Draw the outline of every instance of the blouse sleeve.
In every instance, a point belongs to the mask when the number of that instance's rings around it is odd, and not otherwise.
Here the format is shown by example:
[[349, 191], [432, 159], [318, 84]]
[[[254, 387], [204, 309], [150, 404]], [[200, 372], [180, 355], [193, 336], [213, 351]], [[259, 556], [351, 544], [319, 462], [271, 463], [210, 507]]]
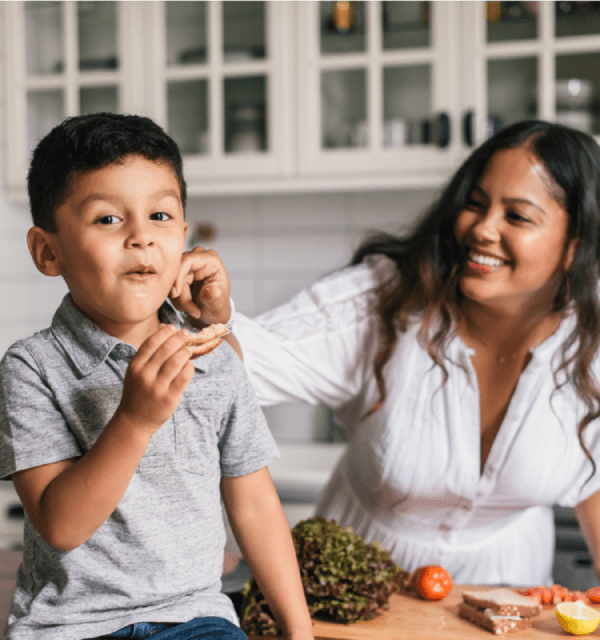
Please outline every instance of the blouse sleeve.
[[370, 368], [377, 341], [376, 290], [382, 280], [393, 273], [392, 263], [383, 257], [374, 263], [349, 267], [321, 279], [286, 303], [253, 319], [238, 313], [235, 318], [234, 333], [241, 344], [246, 368], [261, 404], [266, 405], [289, 401], [300, 401], [315, 404], [320, 402], [335, 409], [360, 392], [366, 371]]

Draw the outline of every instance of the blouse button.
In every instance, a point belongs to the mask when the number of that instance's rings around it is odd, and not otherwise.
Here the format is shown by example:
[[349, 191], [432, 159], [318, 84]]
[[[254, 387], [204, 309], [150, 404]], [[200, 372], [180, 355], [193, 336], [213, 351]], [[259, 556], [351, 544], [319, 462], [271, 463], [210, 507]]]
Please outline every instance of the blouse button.
[[464, 510], [471, 510], [472, 508], [472, 501], [466, 498], [461, 498], [459, 501], [459, 507]]

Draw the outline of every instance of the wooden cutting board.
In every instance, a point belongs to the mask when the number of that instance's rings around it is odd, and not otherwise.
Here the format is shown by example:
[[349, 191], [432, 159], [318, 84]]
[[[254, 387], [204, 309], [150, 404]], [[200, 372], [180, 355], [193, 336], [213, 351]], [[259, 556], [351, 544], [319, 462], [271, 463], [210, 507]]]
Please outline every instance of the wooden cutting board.
[[[362, 621], [348, 625], [314, 620], [315, 640], [481, 640], [494, 638], [494, 634], [458, 616], [458, 605], [462, 600], [462, 592], [469, 590], [485, 590], [489, 588], [464, 585], [455, 585], [449, 595], [441, 601], [435, 602], [426, 601], [414, 595], [395, 594], [391, 597], [389, 609], [370, 621]], [[499, 636], [521, 640], [544, 640], [575, 637], [563, 630], [557, 619], [554, 607], [547, 609], [543, 609], [541, 614], [533, 620], [531, 629]], [[583, 637], [588, 638], [600, 638], [600, 626], [594, 633]], [[249, 640], [258, 640], [251, 636]]]

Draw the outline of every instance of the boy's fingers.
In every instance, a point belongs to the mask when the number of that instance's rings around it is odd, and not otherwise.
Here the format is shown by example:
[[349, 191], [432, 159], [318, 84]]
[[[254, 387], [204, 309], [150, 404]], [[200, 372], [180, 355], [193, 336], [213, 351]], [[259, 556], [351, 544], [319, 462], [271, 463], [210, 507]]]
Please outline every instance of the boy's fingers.
[[178, 330], [172, 325], [162, 325], [157, 331], [143, 342], [138, 351], [135, 357], [138, 362], [142, 364], [147, 362], [161, 345], [170, 337], [174, 335]]
[[179, 329], [160, 344], [148, 360], [147, 364], [156, 367], [159, 372], [162, 369], [166, 362], [181, 351], [180, 357], [189, 359], [189, 353], [183, 348], [190, 335], [186, 329]]
[[190, 383], [192, 379], [195, 369], [191, 362], [188, 360], [185, 365], [181, 368], [180, 372], [174, 377], [171, 383], [171, 390], [175, 393], [179, 395], [183, 393]]
[[186, 367], [190, 360], [191, 352], [183, 345], [163, 361], [157, 374], [157, 383], [166, 387], [172, 386], [173, 382]]
[[154, 368], [156, 373], [168, 358], [181, 349], [189, 337], [189, 333], [184, 329], [177, 329], [171, 325], [160, 328], [157, 332], [148, 338], [141, 346], [136, 357], [138, 361], [138, 367], [147, 368], [149, 372]]

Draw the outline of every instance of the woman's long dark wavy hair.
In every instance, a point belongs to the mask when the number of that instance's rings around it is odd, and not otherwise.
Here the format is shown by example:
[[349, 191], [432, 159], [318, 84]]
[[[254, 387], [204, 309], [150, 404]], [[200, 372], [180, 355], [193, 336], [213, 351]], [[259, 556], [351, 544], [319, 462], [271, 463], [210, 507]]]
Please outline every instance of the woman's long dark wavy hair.
[[600, 303], [597, 289], [600, 272], [600, 147], [590, 135], [563, 126], [542, 121], [532, 120], [518, 123], [500, 131], [477, 148], [458, 170], [438, 199], [411, 233], [405, 236], [379, 234], [366, 240], [356, 251], [350, 264], [357, 264], [370, 255], [385, 255], [397, 264], [397, 276], [381, 286], [379, 293], [380, 340], [373, 367], [380, 398], [367, 415], [379, 410], [385, 399], [386, 391], [383, 370], [391, 355], [397, 340], [397, 332], [406, 330], [411, 316], [418, 314], [422, 322], [418, 337], [437, 366], [441, 366], [446, 380], [448, 375], [444, 363], [446, 346], [452, 335], [455, 321], [460, 318], [461, 295], [459, 281], [465, 255], [455, 236], [455, 223], [458, 215], [466, 206], [472, 191], [496, 151], [525, 146], [540, 160], [559, 189], [555, 196], [569, 215], [568, 240], [576, 239], [578, 243], [569, 271], [565, 275], [553, 305], [556, 312], [572, 306], [577, 318], [576, 326], [562, 346], [562, 362], [554, 377], [562, 370], [568, 373], [578, 396], [586, 405], [586, 413], [578, 425], [579, 441], [595, 472], [596, 465], [583, 440], [583, 431], [589, 423], [600, 416], [600, 390], [591, 369], [591, 364], [600, 344]]

